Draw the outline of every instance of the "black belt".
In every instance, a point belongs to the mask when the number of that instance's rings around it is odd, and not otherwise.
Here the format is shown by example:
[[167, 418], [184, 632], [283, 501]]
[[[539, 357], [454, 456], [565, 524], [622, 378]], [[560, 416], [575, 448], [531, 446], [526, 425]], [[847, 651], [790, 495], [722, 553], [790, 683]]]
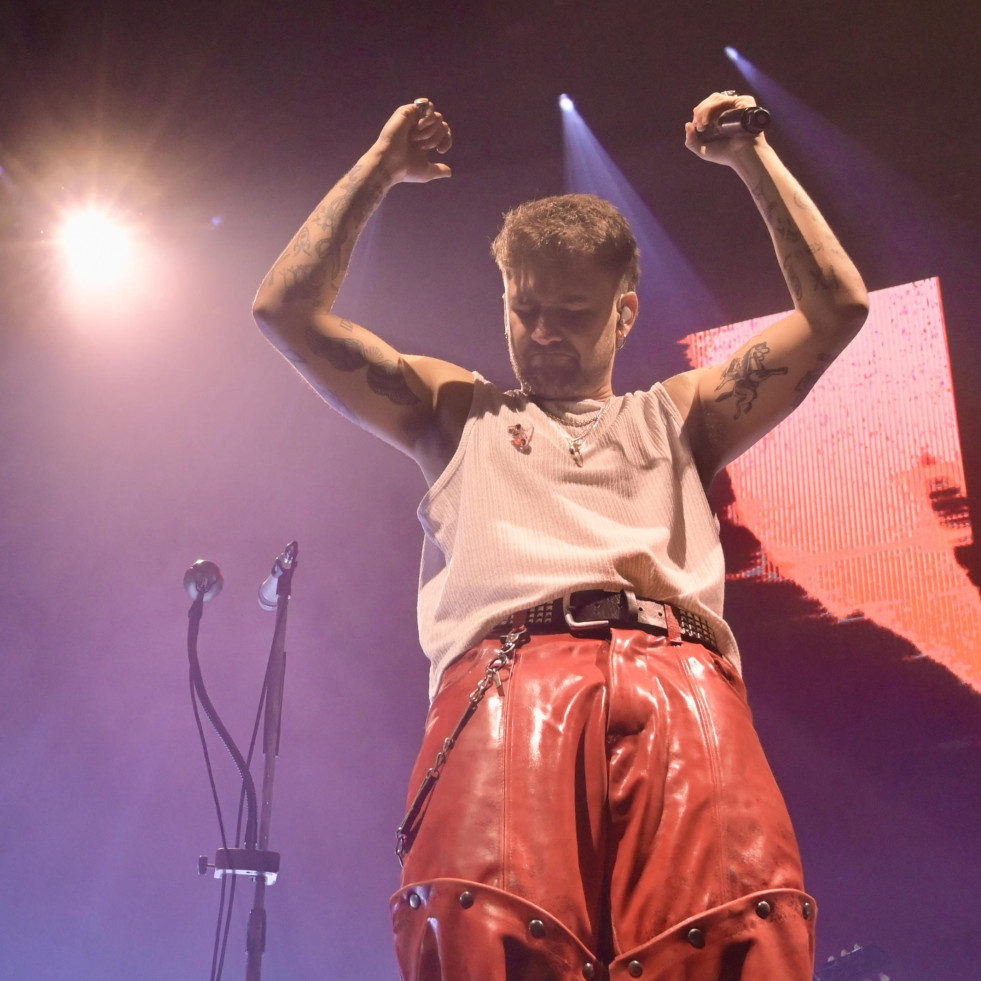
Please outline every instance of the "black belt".
[[678, 623], [682, 640], [699, 644], [719, 654], [714, 630], [705, 618], [667, 603], [637, 597], [631, 590], [612, 592], [597, 590], [581, 590], [511, 615], [508, 619], [494, 626], [488, 633], [488, 637], [498, 637], [523, 623], [529, 633], [591, 633], [611, 628], [640, 629], [652, 634], [665, 636], [669, 634], [669, 611]]

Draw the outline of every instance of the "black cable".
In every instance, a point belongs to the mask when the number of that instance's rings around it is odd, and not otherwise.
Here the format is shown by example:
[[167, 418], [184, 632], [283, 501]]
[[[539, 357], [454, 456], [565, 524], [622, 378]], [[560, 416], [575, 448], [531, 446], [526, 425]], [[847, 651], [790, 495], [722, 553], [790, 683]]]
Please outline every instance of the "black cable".
[[240, 774], [248, 803], [245, 839], [245, 847], [249, 850], [256, 850], [258, 814], [257, 796], [253, 779], [248, 767], [233, 739], [220, 719], [206, 691], [197, 654], [197, 637], [203, 609], [203, 596], [199, 596], [192, 604], [189, 612], [188, 645], [188, 654], [191, 671], [192, 684], [206, 714], [231, 756]]
[[223, 817], [213, 769], [197, 702], [193, 677], [189, 677], [189, 682], [192, 708], [201, 743], [206, 766], [206, 770], [216, 810], [222, 848], [228, 848]]
[[[209, 781], [216, 810], [222, 847], [227, 850], [227, 839], [221, 807], [209, 751], [198, 707], [193, 677], [189, 677], [189, 684], [192, 708], [201, 743]], [[220, 898], [215, 931], [215, 939], [213, 947], [210, 981], [219, 981], [221, 974], [219, 959], [223, 962], [224, 952], [220, 944], [222, 929], [222, 919], [225, 900], [226, 886], [224, 875], [221, 879]], [[227, 924], [225, 931], [227, 937]]]
[[[216, 950], [218, 955], [217, 968], [213, 981], [220, 981], [223, 971], [234, 906], [235, 893], [238, 879], [237, 875], [232, 875], [230, 885], [228, 889], [228, 900], [223, 931], [221, 938], [220, 951]], [[222, 902], [224, 902], [225, 894], [225, 888], [227, 876], [222, 877]], [[221, 926], [220, 921], [221, 911], [219, 908], [219, 927]], [[216, 948], [217, 944], [217, 929], [216, 931]]]
[[[248, 764], [220, 719], [206, 691], [197, 651], [197, 639], [202, 616], [204, 599], [202, 594], [193, 601], [189, 612], [188, 645], [189, 673], [192, 707], [198, 730], [218, 819], [222, 847], [227, 851], [228, 843], [213, 769], [198, 706], [199, 702], [232, 758], [240, 774], [242, 787], [236, 831], [236, 845], [240, 841], [242, 802], [247, 802], [246, 849], [256, 850], [258, 805], [254, 782]], [[235, 874], [227, 891], [228, 902], [226, 906], [226, 875], [222, 879], [212, 958], [211, 981], [221, 981], [234, 906], [236, 879]], [[254, 734], [249, 753], [250, 761], [255, 740]], [[266, 694], [264, 682], [262, 697]]]
[[[250, 769], [256, 744], [268, 687], [268, 668], [260, 694], [257, 711], [248, 749], [245, 760]], [[233, 877], [231, 887], [224, 931], [221, 943], [219, 974], [211, 981], [220, 981], [226, 952], [233, 912], [236, 882], [237, 877]], [[242, 818], [246, 797], [244, 784], [240, 792], [235, 833], [236, 847], [241, 843], [241, 834]]]
[[[268, 692], [269, 672], [269, 665], [267, 669], [262, 685], [247, 753], [245, 757], [246, 764], [250, 771], [262, 718], [262, 714]], [[219, 968], [217, 976], [211, 981], [220, 981], [228, 942], [233, 911], [236, 881], [233, 876], [229, 898], [224, 931], [221, 942]], [[242, 818], [246, 797], [244, 783], [240, 792], [235, 833], [236, 846], [241, 845], [241, 832]], [[280, 614], [277, 610], [277, 624]]]
[[[212, 958], [210, 981], [220, 981], [221, 973], [220, 963], [223, 958], [221, 940], [223, 915], [225, 907], [226, 877], [222, 875], [221, 882], [219, 904], [215, 930]], [[222, 954], [221, 960], [219, 954]]]

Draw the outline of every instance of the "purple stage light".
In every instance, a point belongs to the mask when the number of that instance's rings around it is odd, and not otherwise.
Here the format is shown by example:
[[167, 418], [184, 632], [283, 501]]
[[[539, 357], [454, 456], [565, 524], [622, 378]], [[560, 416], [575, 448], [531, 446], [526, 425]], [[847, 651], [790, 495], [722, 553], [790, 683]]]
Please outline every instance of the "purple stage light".
[[575, 108], [573, 100], [566, 94], [564, 93], [559, 96], [559, 103], [560, 109], [564, 112], [572, 112]]

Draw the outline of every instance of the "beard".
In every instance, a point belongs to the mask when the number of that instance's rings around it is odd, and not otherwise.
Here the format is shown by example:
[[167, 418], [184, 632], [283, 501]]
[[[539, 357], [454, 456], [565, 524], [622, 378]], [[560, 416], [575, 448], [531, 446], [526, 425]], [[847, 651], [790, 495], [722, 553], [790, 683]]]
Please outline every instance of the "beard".
[[584, 364], [583, 357], [574, 347], [558, 345], [544, 347], [534, 343], [525, 343], [518, 351], [508, 333], [508, 348], [511, 366], [523, 392], [540, 399], [573, 401], [594, 397], [594, 392], [609, 385], [608, 375], [615, 356], [612, 338], [608, 344], [601, 340], [598, 350], [588, 352]]
[[513, 370], [523, 392], [543, 398], [554, 399], [570, 399], [580, 397], [588, 388], [578, 356], [573, 353], [532, 351], [519, 360], [513, 348], [509, 353]]

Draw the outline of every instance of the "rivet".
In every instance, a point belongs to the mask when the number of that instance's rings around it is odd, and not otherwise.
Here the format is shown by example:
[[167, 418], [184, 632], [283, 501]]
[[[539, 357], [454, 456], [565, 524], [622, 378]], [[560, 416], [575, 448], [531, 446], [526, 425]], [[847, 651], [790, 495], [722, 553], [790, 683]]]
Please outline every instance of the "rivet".
[[421, 898], [418, 894], [414, 892], [410, 892], [408, 896], [408, 901], [411, 908], [415, 909], [419, 908], [422, 902]]
[[813, 913], [813, 909], [812, 904], [808, 901], [803, 902], [803, 915], [804, 919], [808, 920], [812, 917]]
[[461, 907], [465, 909], [468, 909], [474, 905], [474, 895], [469, 891], [465, 891], [460, 895], [459, 900]]
[[643, 972], [642, 964], [636, 960], [631, 960], [627, 966], [627, 970], [631, 977], [637, 978], [641, 976]]
[[595, 976], [595, 967], [591, 962], [587, 962], [583, 967], [582, 972], [585, 981], [592, 981]]
[[539, 939], [545, 937], [545, 926], [542, 920], [534, 919], [529, 922], [529, 930], [532, 936]]
[[770, 916], [772, 909], [771, 904], [763, 899], [756, 904], [756, 913], [761, 919], [765, 919]]
[[700, 949], [705, 947], [705, 936], [702, 930], [694, 927], [687, 932], [686, 937], [687, 941], [694, 947]]

